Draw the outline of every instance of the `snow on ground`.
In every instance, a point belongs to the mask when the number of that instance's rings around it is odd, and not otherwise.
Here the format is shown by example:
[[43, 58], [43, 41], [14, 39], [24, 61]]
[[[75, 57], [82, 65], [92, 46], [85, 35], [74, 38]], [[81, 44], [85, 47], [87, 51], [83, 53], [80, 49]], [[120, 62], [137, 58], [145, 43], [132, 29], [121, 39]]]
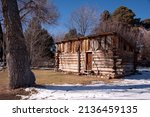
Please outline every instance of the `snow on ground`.
[[85, 100], [83, 99], [89, 100], [89, 99], [93, 100], [102, 99], [150, 99], [150, 69], [140, 69], [140, 74], [129, 76], [122, 79], [117, 80], [112, 83], [106, 83], [108, 84], [101, 82], [94, 82], [93, 84], [87, 85], [79, 85], [81, 84], [73, 85], [68, 85], [70, 84], [62, 85], [46, 85], [46, 88], [27, 88], [26, 91], [30, 91], [35, 90], [38, 92], [33, 94], [29, 96], [22, 96], [22, 99], [35, 99], [44, 100], [42, 99], [51, 100], [58, 100], [56, 99], [65, 100], [76, 100], [80, 99]]

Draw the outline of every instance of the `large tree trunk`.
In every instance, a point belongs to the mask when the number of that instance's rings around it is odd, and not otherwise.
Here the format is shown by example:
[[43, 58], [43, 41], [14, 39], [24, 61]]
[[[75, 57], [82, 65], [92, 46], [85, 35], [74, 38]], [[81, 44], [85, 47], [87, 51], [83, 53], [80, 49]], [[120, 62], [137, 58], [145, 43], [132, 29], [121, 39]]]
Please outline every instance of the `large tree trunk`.
[[2, 62], [3, 56], [3, 34], [1, 25], [1, 21], [0, 24], [0, 62]]
[[25, 87], [32, 86], [35, 84], [35, 77], [30, 68], [29, 61], [29, 59], [26, 46], [25, 44], [25, 40], [23, 34], [20, 18], [18, 8], [17, 1], [15, 0], [1, 0], [2, 2], [3, 15], [6, 29], [6, 33], [7, 37], [6, 42], [7, 52], [6, 56], [8, 68], [8, 76], [10, 80], [9, 84], [10, 88], [14, 89], [15, 88]]

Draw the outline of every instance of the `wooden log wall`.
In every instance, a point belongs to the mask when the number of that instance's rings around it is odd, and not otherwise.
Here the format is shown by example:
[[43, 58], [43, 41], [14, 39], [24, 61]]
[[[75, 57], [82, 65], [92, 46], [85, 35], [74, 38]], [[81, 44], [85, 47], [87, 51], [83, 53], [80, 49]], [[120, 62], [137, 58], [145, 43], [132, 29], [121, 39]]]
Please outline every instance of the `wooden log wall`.
[[[93, 55], [92, 70], [96, 73], [100, 73], [98, 74], [104, 75], [109, 74], [111, 78], [112, 77], [115, 77], [115, 75], [121, 76], [126, 75], [133, 73], [134, 68], [133, 61], [133, 53], [129, 52], [124, 53], [124, 57], [120, 52], [120, 56], [118, 53], [116, 60], [115, 65], [116, 63], [116, 72], [114, 69], [114, 61], [113, 56], [110, 55], [112, 54], [105, 55], [107, 54], [102, 53], [104, 52], [99, 50], [97, 51], [93, 51]], [[117, 72], [116, 73], [116, 74], [113, 73]]]
[[94, 52], [93, 50], [93, 55], [92, 70], [96, 73], [101, 75], [105, 75], [108, 74], [112, 75], [114, 70], [113, 69], [113, 62], [112, 57], [107, 56], [106, 58], [106, 55], [103, 53], [104, 52], [99, 50]]
[[132, 52], [127, 51], [124, 51], [120, 52], [119, 56], [122, 60], [122, 63], [121, 64], [117, 66], [119, 70], [120, 68], [123, 69], [123, 74], [126, 75], [130, 74], [134, 72], [134, 53]]
[[[74, 72], [78, 72], [78, 53], [61, 53], [59, 56], [59, 69], [61, 69], [63, 71]], [[80, 64], [81, 62], [80, 66], [81, 64], [80, 68], [81, 72], [83, 72], [85, 67], [84, 61], [84, 57], [85, 57], [84, 53], [81, 53], [80, 58]]]

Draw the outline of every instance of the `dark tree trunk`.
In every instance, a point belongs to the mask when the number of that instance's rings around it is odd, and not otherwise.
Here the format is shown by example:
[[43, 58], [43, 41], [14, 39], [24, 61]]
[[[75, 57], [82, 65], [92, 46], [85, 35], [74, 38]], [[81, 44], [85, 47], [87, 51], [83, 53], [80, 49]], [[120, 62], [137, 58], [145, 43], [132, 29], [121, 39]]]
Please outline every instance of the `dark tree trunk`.
[[0, 22], [0, 62], [2, 62], [3, 56], [3, 34], [1, 24]]
[[35, 84], [35, 77], [30, 68], [29, 61], [29, 59], [26, 46], [25, 44], [25, 40], [23, 34], [20, 18], [18, 9], [17, 0], [0, 0], [2, 1], [2, 5], [4, 21], [6, 29], [6, 42], [7, 52], [6, 56], [8, 68], [8, 75], [10, 80], [9, 84], [10, 88], [14, 89], [15, 88], [25, 87], [32, 86]]

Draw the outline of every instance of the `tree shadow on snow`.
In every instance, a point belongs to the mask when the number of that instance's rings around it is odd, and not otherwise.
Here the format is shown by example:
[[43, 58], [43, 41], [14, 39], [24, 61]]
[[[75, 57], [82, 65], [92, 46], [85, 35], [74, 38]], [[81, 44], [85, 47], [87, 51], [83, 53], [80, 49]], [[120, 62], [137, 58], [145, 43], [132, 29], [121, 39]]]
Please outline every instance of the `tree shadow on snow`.
[[138, 73], [135, 74], [130, 76], [125, 77], [125, 79], [139, 80], [150, 80], [150, 70], [144, 69], [146, 70], [142, 69], [144, 70], [139, 70]]
[[48, 85], [44, 87], [40, 87], [40, 89], [54, 90], [67, 91], [77, 91], [81, 90], [79, 91], [88, 90], [124, 90], [135, 89], [139, 89], [150, 88], [150, 84], [145, 84], [131, 85], [121, 85], [123, 86], [119, 85], [107, 85], [103, 84], [105, 85], [98, 85], [100, 86], [96, 85], [97, 86], [93, 85], [77, 86], [62, 86], [64, 85], [60, 86], [54, 86]]

